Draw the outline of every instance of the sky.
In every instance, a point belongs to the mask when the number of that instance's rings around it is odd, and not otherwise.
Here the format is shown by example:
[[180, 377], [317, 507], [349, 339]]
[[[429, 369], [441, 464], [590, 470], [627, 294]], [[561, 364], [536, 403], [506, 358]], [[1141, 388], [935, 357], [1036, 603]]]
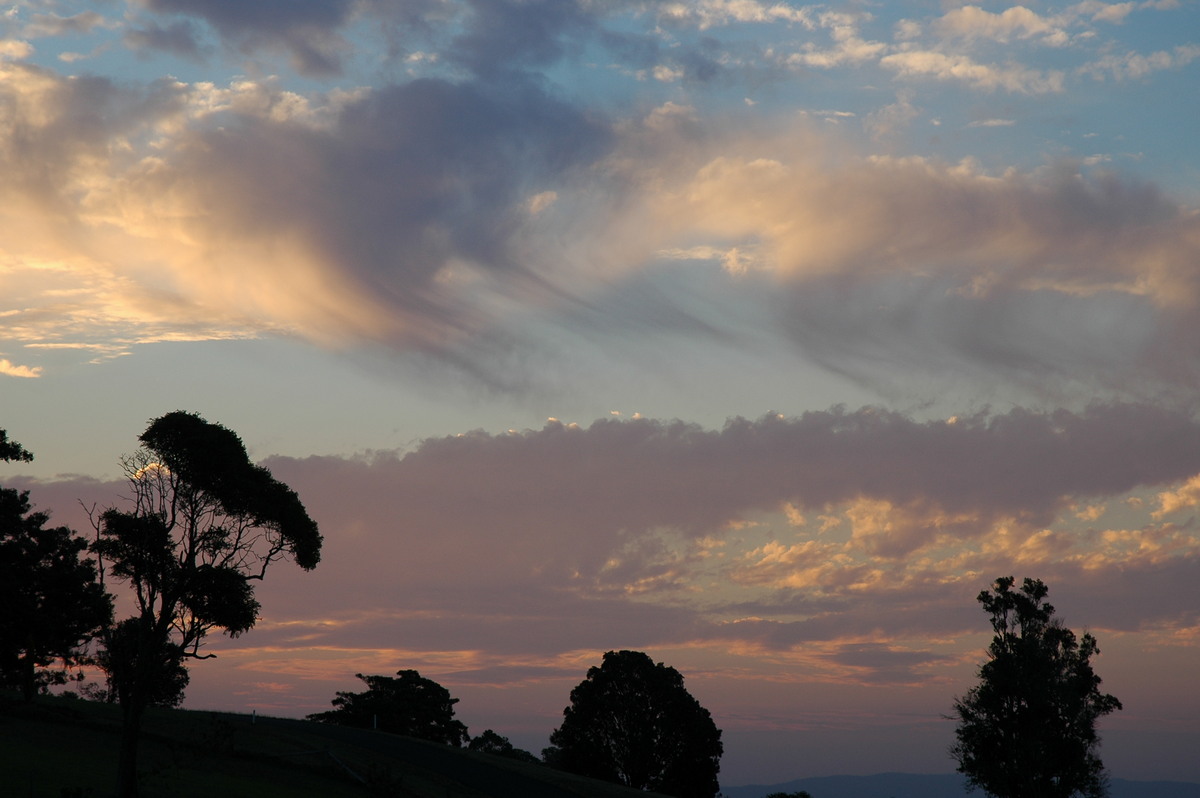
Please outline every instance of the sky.
[[448, 687], [473, 735], [490, 728], [537, 753], [559, 722], [571, 690], [607, 650], [638, 649], [677, 669], [723, 731], [722, 784], [769, 783], [820, 775], [953, 771], [951, 701], [972, 686], [991, 631], [975, 597], [999, 576], [1042, 578], [1065, 624], [1098, 637], [1097, 671], [1125, 709], [1101, 721], [1103, 759], [1116, 778], [1200, 780], [1200, 413], [1200, 8], [1194, 0], [999, 3], [602, 0], [11, 0], [0, 8], [0, 426], [37, 456], [0, 473], [57, 522], [88, 530], [84, 507], [122, 506], [121, 463], [150, 419], [183, 408], [239, 432], [253, 458], [297, 491], [326, 537], [322, 563], [311, 573], [280, 562], [258, 589], [263, 615], [252, 633], [208, 642], [217, 657], [194, 665], [186, 706], [298, 716], [327, 709], [336, 691], [358, 689], [354, 674], [414, 669]]

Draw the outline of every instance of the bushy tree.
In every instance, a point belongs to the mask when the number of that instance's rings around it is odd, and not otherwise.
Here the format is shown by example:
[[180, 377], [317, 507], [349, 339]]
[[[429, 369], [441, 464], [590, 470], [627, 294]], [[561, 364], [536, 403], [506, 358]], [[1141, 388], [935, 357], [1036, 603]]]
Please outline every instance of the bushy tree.
[[623, 650], [604, 654], [601, 666], [589, 669], [585, 680], [572, 691], [562, 725], [552, 733], [545, 761], [570, 772], [681, 798], [712, 798], [718, 791], [719, 760], [723, 752], [721, 736], [710, 715], [684, 688], [683, 677], [674, 669], [654, 661], [642, 652]]
[[[39, 688], [66, 682], [71, 668], [87, 661], [86, 644], [111, 620], [112, 602], [99, 582], [95, 563], [81, 556], [88, 545], [67, 527], [47, 528], [48, 514], [31, 511], [27, 493], [0, 487], [0, 683], [20, 688], [28, 701]], [[29, 462], [34, 458], [31, 453], [0, 429], [0, 460]]]
[[318, 564], [322, 541], [317, 527], [294, 492], [261, 467], [251, 463], [239, 436], [190, 412], [173, 412], [152, 421], [139, 439], [143, 448], [123, 462], [133, 503], [129, 510], [110, 509], [100, 516], [95, 547], [113, 577], [130, 585], [136, 614], [114, 626], [106, 636], [103, 662], [108, 669], [110, 685], [124, 711], [118, 782], [120, 796], [136, 795], [136, 755], [142, 715], [149, 705], [178, 703], [187, 680], [185, 661], [215, 656], [200, 652], [209, 631], [221, 630], [234, 637], [249, 630], [256, 621], [259, 609], [252, 583], [263, 578], [270, 563], [289, 557], [307, 571]]
[[472, 738], [468, 746], [469, 750], [492, 754], [521, 761], [535, 763], [539, 761], [533, 754], [525, 750], [514, 747], [509, 740], [491, 729], [487, 729], [479, 736]]
[[959, 723], [951, 753], [969, 784], [996, 798], [1098, 798], [1106, 794], [1107, 779], [1097, 751], [1099, 744], [1096, 720], [1122, 707], [1115, 697], [1098, 691], [1102, 680], [1092, 671], [1091, 657], [1100, 653], [1095, 638], [1086, 633], [1080, 639], [1053, 617], [1055, 608], [1045, 601], [1049, 589], [1039, 580], [1026, 579], [1018, 591], [1011, 576], [995, 580], [994, 592], [982, 591], [977, 599], [990, 616], [995, 635], [988, 651], [988, 659], [979, 669], [980, 682], [953, 705]]
[[309, 715], [308, 719], [324, 723], [378, 730], [460, 747], [470, 740], [466, 725], [455, 719], [453, 705], [458, 702], [444, 687], [432, 680], [420, 676], [418, 670], [399, 670], [396, 677], [356, 674], [368, 687], [363, 693], [338, 692], [332, 702], [334, 710]]
[[87, 645], [112, 619], [112, 601], [99, 582], [95, 562], [82, 556], [88, 544], [67, 527], [47, 527], [48, 515], [43, 512], [32, 512], [27, 492], [0, 487], [0, 683], [20, 688], [27, 701], [50, 684], [65, 684], [72, 669], [88, 661]]

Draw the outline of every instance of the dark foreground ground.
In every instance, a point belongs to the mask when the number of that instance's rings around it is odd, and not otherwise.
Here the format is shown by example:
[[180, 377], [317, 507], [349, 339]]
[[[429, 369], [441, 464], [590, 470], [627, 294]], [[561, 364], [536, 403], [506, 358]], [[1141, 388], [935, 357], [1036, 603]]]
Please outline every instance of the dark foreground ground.
[[[775, 785], [754, 785], [726, 788], [722, 791], [729, 798], [761, 798], [773, 792], [788, 792], [807, 791], [815, 798], [986, 798], [980, 791], [966, 792], [963, 777], [957, 774], [920, 774], [886, 773], [869, 776], [834, 776], [802, 779]], [[1132, 781], [1116, 779], [1110, 785], [1109, 798], [1200, 798], [1200, 783]]]
[[[647, 798], [650, 794], [555, 771], [550, 768], [383, 733], [322, 725], [305, 721], [183, 710], [154, 710], [147, 716], [140, 760], [142, 798], [196, 798], [252, 796], [256, 798], [360, 798], [367, 796], [394, 796], [398, 798]], [[4, 798], [106, 798], [113, 794], [119, 737], [119, 711], [115, 706], [58, 698], [39, 698], [31, 706], [0, 696], [0, 795]]]

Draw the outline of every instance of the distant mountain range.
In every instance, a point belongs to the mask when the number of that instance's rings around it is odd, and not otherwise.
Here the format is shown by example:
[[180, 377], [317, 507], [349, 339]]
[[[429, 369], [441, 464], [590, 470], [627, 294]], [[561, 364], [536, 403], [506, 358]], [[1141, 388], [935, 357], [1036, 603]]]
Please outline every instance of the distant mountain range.
[[[957, 774], [919, 774], [885, 773], [869, 776], [838, 776], [807, 778], [771, 785], [751, 785], [722, 788], [721, 793], [728, 798], [761, 798], [773, 792], [794, 792], [803, 790], [809, 792], [813, 798], [985, 798], [984, 793], [977, 791], [966, 792], [964, 778]], [[1200, 784], [1181, 782], [1155, 781], [1136, 781], [1113, 779], [1110, 785], [1109, 798], [1200, 798]]]

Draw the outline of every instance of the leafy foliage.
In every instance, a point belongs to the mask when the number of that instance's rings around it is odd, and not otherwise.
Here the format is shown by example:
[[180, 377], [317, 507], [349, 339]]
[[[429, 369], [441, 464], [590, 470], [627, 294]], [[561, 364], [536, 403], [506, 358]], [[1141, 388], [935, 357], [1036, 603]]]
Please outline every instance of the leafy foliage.
[[136, 794], [136, 740], [141, 714], [148, 705], [179, 703], [187, 683], [186, 660], [212, 657], [199, 651], [208, 633], [216, 628], [236, 637], [254, 627], [259, 612], [251, 580], [262, 580], [270, 563], [290, 556], [305, 570], [314, 568], [320, 559], [321, 535], [295, 493], [263, 468], [251, 463], [241, 440], [233, 431], [191, 413], [177, 411], [153, 420], [139, 439], [144, 447], [123, 462], [134, 505], [128, 510], [107, 509], [99, 518], [95, 548], [113, 577], [131, 586], [136, 614], [108, 631], [101, 661], [108, 671], [110, 686], [126, 713], [127, 740], [123, 740], [118, 791], [124, 796]]
[[531, 763], [535, 763], [539, 761], [533, 754], [525, 750], [514, 747], [509, 740], [491, 729], [487, 729], [480, 735], [471, 739], [468, 748], [473, 751], [492, 754]]
[[571, 705], [564, 709], [564, 723], [550, 736], [551, 746], [544, 757], [549, 763], [575, 773], [682, 798], [712, 798], [718, 791], [719, 760], [723, 752], [720, 733], [708, 712], [684, 688], [682, 676], [674, 669], [654, 661], [641, 651], [606, 652], [600, 666], [589, 669], [586, 679], [571, 692]]
[[[182, 703], [190, 675], [183, 663], [184, 655], [178, 644], [152, 645], [150, 639], [153, 632], [142, 618], [133, 617], [122, 620], [105, 633], [105, 647], [96, 657], [97, 664], [109, 674], [110, 687], [104, 696], [127, 706], [137, 700], [146, 706], [177, 707]], [[139, 693], [134, 695], [135, 686]]]
[[67, 527], [47, 528], [48, 514], [31, 511], [27, 493], [0, 487], [0, 682], [21, 688], [27, 699], [48, 685], [65, 683], [72, 667], [88, 661], [86, 646], [112, 619], [112, 602], [100, 583], [94, 561], [81, 557], [88, 544]]
[[1117, 698], [1099, 691], [1101, 680], [1091, 668], [1091, 657], [1100, 653], [1095, 638], [1086, 633], [1079, 639], [1053, 616], [1056, 609], [1045, 601], [1049, 589], [1039, 580], [1026, 579], [1019, 591], [1013, 590], [1013, 577], [997, 578], [994, 592], [982, 591], [978, 597], [996, 634], [988, 650], [989, 659], [979, 668], [980, 683], [953, 705], [959, 722], [951, 752], [970, 785], [999, 798], [1071, 798], [1075, 796], [1097, 798], [1106, 794], [1107, 779], [1097, 751], [1100, 742], [1095, 726], [1097, 719], [1122, 708]]
[[458, 747], [470, 740], [466, 725], [454, 719], [453, 705], [459, 701], [438, 683], [420, 676], [417, 670], [400, 670], [396, 677], [355, 675], [369, 687], [361, 693], [338, 692], [331, 703], [337, 709], [309, 715], [308, 719], [320, 722], [360, 728], [376, 728], [382, 731], [409, 736]]
[[0, 428], [0, 460], [5, 461], [18, 461], [29, 462], [33, 460], [33, 455], [20, 444], [17, 442], [9, 439], [6, 430]]

